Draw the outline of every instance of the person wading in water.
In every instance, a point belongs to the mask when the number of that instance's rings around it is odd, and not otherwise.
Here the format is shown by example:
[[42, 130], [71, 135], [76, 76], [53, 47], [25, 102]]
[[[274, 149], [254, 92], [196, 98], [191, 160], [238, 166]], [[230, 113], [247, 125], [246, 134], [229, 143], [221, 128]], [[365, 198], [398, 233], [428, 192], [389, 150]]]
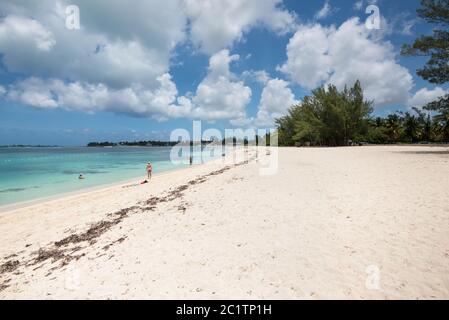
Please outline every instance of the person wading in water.
[[152, 175], [152, 164], [149, 162], [148, 162], [146, 167], [147, 175], [148, 179], [151, 179]]

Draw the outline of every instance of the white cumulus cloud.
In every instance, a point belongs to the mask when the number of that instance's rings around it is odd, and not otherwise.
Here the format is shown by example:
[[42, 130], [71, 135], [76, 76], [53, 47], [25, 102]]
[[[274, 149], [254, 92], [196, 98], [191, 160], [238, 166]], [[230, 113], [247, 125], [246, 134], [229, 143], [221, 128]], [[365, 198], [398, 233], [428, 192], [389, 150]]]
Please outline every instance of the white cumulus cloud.
[[7, 93], [7, 98], [31, 106], [39, 108], [63, 108], [69, 110], [77, 110], [86, 112], [107, 111], [138, 116], [147, 116], [159, 120], [176, 117], [187, 117], [201, 119], [210, 121], [224, 119], [233, 119], [243, 117], [245, 113], [245, 108], [251, 98], [251, 89], [238, 79], [230, 70], [230, 64], [239, 59], [239, 55], [231, 55], [228, 50], [223, 50], [210, 57], [208, 73], [198, 86], [194, 95], [179, 96], [176, 86], [168, 72], [156, 78], [157, 84], [150, 89], [139, 84], [121, 88], [113, 88], [101, 83], [91, 83], [78, 81], [66, 82], [56, 78], [44, 79], [36, 77], [30, 77], [9, 86]]
[[288, 86], [288, 81], [276, 78], [268, 81], [262, 92], [259, 106], [257, 116], [254, 122], [256, 126], [274, 126], [274, 119], [285, 115], [288, 109], [299, 102], [295, 98], [294, 94]]
[[[110, 87], [121, 88], [134, 84], [140, 84], [150, 87], [159, 85], [156, 78], [169, 71], [171, 53], [177, 44], [185, 39], [185, 27], [187, 19], [180, 9], [180, 0], [156, 1], [136, 1], [131, 5], [121, 1], [85, 1], [45, 0], [37, 2], [4, 0], [0, 4], [0, 12], [7, 15], [0, 20], [0, 52], [3, 56], [3, 62], [8, 71], [48, 78], [55, 78], [92, 83], [102, 83]], [[81, 20], [81, 30], [68, 30], [65, 25], [65, 8], [70, 4], [79, 5]]]
[[165, 74], [157, 78], [159, 84], [155, 89], [151, 90], [138, 86], [130, 87], [119, 89], [112, 89], [102, 84], [93, 84], [78, 82], [73, 82], [67, 83], [58, 79], [43, 79], [34, 77], [28, 78], [15, 84], [10, 86], [7, 95], [8, 98], [38, 108], [63, 108], [69, 110], [76, 110], [88, 112], [103, 111], [109, 111], [139, 116], [143, 115], [147, 116], [151, 116], [158, 119], [167, 116], [176, 117], [189, 115], [190, 107], [183, 99], [177, 97], [178, 92], [169, 74]]
[[[284, 8], [281, 0], [245, 0], [241, 1], [223, 0], [136, 0], [131, 3], [117, 0], [56, 0], [28, 1], [4, 0], [0, 3], [0, 57], [7, 72], [19, 76], [17, 81], [4, 87], [2, 95], [8, 99], [39, 108], [61, 108], [91, 112], [100, 110], [154, 118], [160, 120], [172, 117], [186, 116], [210, 120], [238, 118], [245, 114], [245, 108], [251, 98], [252, 91], [230, 71], [229, 65], [240, 57], [226, 50], [253, 28], [261, 27], [280, 34], [291, 31], [295, 28], [296, 16]], [[188, 40], [192, 41], [201, 51], [211, 55], [208, 72], [194, 92], [183, 96], [178, 93], [176, 85], [170, 74], [170, 68], [176, 47]], [[80, 10], [80, 30], [68, 30], [65, 24], [65, 10], [68, 5], [77, 5]]]
[[[27, 47], [32, 50], [43, 51], [45, 52], [50, 50], [54, 46], [56, 42], [51, 31], [47, 30], [42, 24], [35, 20], [14, 16], [7, 16], [0, 21], [0, 50], [3, 51], [11, 50], [13, 45], [19, 44]], [[13, 52], [9, 52], [7, 53], [13, 54]]]
[[288, 109], [299, 102], [295, 97], [293, 93], [289, 87], [289, 83], [287, 81], [277, 78], [271, 79], [269, 78], [264, 84], [259, 103], [256, 117], [248, 117], [244, 116], [231, 120], [231, 124], [238, 127], [272, 127], [275, 125], [274, 120], [285, 115]]
[[236, 78], [230, 71], [229, 66], [231, 62], [239, 59], [239, 55], [230, 55], [229, 51], [225, 49], [218, 52], [211, 57], [209, 63], [209, 67], [207, 75], [198, 86], [195, 95], [192, 99], [193, 107], [193, 116], [196, 118], [209, 120], [226, 119], [232, 119], [240, 117], [244, 114], [246, 105], [250, 102], [252, 92], [250, 88]]
[[295, 23], [295, 15], [282, 7], [282, 0], [242, 0], [238, 1], [230, 0], [184, 0], [184, 9], [190, 21], [190, 31], [192, 41], [204, 52], [210, 54], [231, 46], [233, 42], [241, 40], [246, 32], [248, 32], [251, 28], [259, 25], [279, 33], [284, 33], [293, 30]]
[[287, 75], [296, 83], [306, 88], [311, 89], [325, 83], [335, 84], [338, 88], [342, 88], [346, 85], [352, 85], [358, 78], [365, 90], [366, 97], [375, 101], [376, 106], [397, 103], [405, 103], [408, 99], [410, 91], [413, 85], [413, 79], [409, 71], [397, 63], [394, 49], [390, 42], [384, 40], [377, 34], [373, 35], [357, 18], [351, 18], [338, 27], [333, 26], [327, 27], [318, 24], [312, 25], [302, 25], [290, 40], [287, 47], [287, 61], [278, 69]]
[[423, 88], [419, 90], [413, 95], [410, 98], [407, 104], [410, 107], [422, 108], [422, 107], [431, 102], [436, 100], [441, 97], [449, 93], [449, 90], [444, 90], [443, 88], [439, 87], [434, 87], [436, 88], [432, 89]]

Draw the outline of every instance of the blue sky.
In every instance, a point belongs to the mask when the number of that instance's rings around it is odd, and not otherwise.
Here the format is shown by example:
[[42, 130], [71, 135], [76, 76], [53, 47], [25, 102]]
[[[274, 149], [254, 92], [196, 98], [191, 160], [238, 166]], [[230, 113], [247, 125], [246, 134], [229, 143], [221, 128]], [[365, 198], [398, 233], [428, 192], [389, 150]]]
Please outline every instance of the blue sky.
[[[122, 1], [65, 1], [61, 0], [23, 1], [4, 0], [0, 5], [0, 144], [38, 144], [83, 145], [90, 141], [107, 140], [113, 141], [128, 140], [167, 139], [174, 128], [191, 128], [193, 119], [202, 120], [203, 127], [225, 128], [242, 127], [273, 127], [273, 119], [284, 114], [290, 105], [299, 101], [315, 87], [327, 83], [335, 83], [339, 88], [360, 79], [368, 97], [375, 100], [375, 113], [381, 115], [422, 105], [442, 95], [448, 88], [429, 84], [416, 76], [415, 70], [424, 64], [426, 58], [405, 58], [398, 54], [403, 43], [411, 43], [416, 36], [430, 33], [433, 28], [415, 16], [420, 1], [357, 1], [337, 0], [321, 1], [279, 0], [203, 1], [199, 0], [135, 1], [132, 7]], [[365, 22], [369, 15], [364, 12], [371, 3], [380, 9], [381, 21], [379, 30], [367, 29]], [[80, 29], [67, 27], [67, 17], [73, 17], [73, 11], [65, 11], [72, 4], [78, 5], [80, 16]]]

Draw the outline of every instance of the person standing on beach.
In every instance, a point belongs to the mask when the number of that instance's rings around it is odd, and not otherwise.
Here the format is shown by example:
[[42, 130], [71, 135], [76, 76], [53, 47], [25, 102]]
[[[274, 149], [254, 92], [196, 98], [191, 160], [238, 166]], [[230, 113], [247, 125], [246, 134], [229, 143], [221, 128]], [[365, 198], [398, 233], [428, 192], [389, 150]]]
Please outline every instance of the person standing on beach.
[[148, 179], [151, 179], [152, 175], [152, 164], [149, 162], [148, 161], [146, 168]]

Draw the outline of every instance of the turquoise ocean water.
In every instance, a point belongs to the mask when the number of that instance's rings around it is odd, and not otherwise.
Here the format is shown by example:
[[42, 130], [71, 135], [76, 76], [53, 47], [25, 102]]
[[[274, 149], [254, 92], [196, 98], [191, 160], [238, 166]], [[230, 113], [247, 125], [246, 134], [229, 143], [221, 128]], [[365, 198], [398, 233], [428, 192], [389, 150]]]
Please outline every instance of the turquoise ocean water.
[[[154, 173], [158, 173], [182, 168], [188, 166], [184, 164], [173, 164], [170, 160], [170, 147], [130, 147], [96, 148], [78, 147], [80, 148], [0, 148], [0, 205], [12, 204], [18, 202], [31, 200], [79, 190], [86, 188], [104, 185], [135, 178], [145, 178], [146, 174], [145, 168], [148, 161], [152, 161]], [[201, 161], [201, 152], [193, 152], [194, 162], [197, 163]], [[85, 180], [77, 179], [80, 173], [84, 174]]]

